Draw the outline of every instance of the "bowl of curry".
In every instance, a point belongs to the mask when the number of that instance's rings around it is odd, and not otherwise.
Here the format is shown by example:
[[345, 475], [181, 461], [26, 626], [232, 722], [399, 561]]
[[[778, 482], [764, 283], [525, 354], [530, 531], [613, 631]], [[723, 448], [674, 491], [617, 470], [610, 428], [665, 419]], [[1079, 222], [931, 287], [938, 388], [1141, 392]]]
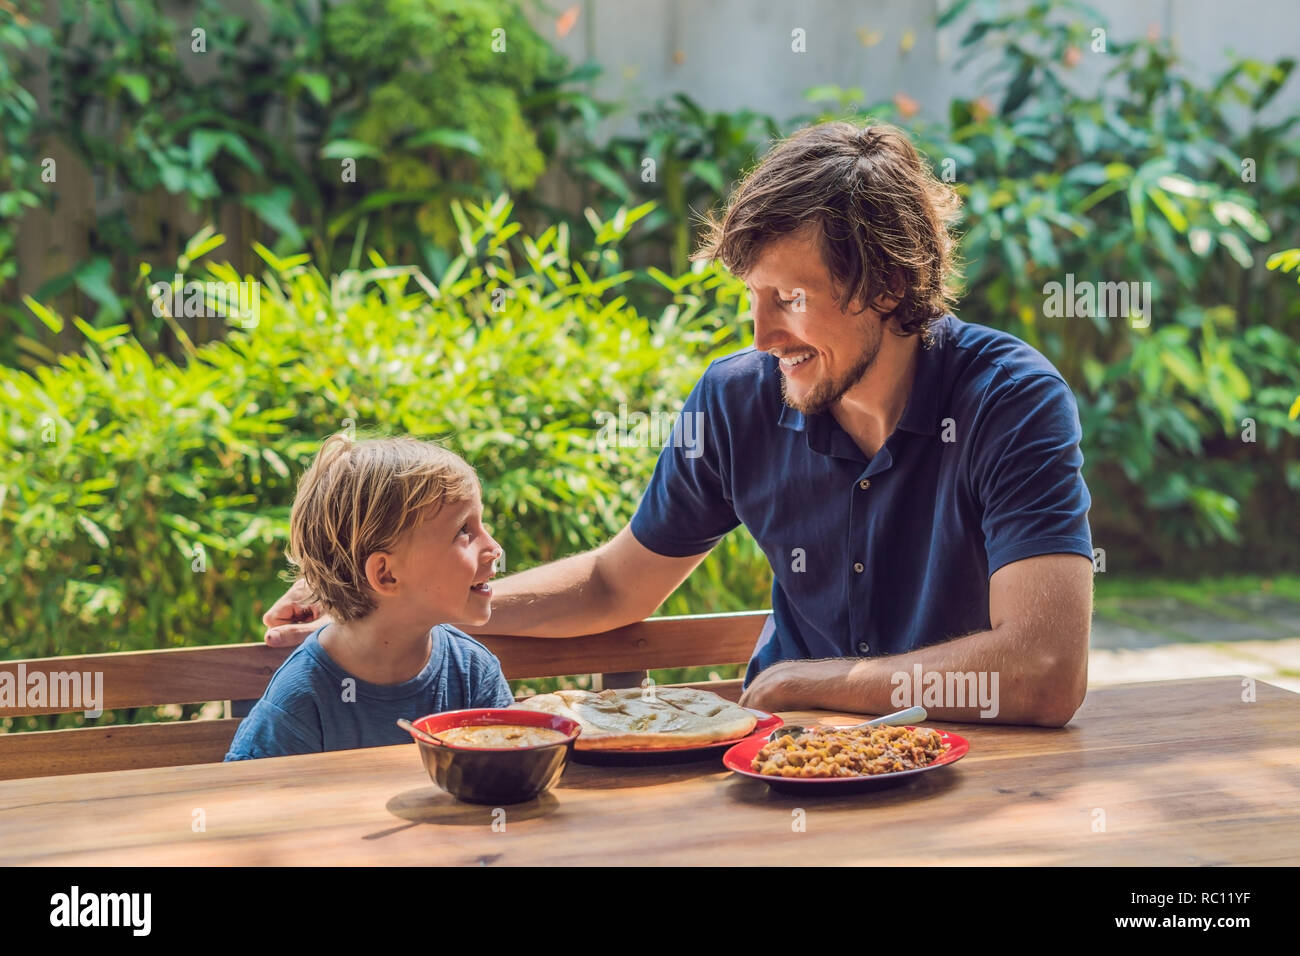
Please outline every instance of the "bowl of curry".
[[549, 789], [561, 778], [581, 728], [576, 721], [556, 715], [522, 709], [496, 708], [451, 711], [426, 716], [412, 722], [416, 728], [439, 741], [432, 744], [419, 737], [415, 738], [424, 765], [431, 779], [441, 788], [458, 799], [472, 803], [497, 805], [527, 802]]

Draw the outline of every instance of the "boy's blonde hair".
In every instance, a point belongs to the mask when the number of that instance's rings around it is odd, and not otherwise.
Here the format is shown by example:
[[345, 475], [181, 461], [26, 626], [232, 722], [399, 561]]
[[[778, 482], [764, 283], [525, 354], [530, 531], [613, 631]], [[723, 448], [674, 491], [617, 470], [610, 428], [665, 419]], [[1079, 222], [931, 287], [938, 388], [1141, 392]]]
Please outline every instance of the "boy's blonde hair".
[[401, 536], [424, 522], [427, 509], [473, 500], [479, 485], [474, 469], [454, 453], [434, 443], [409, 437], [354, 439], [338, 433], [325, 440], [314, 463], [301, 478], [291, 512], [288, 558], [312, 592], [311, 603], [319, 602], [337, 622], [362, 619], [378, 607], [365, 575], [365, 560], [376, 551], [391, 551]]

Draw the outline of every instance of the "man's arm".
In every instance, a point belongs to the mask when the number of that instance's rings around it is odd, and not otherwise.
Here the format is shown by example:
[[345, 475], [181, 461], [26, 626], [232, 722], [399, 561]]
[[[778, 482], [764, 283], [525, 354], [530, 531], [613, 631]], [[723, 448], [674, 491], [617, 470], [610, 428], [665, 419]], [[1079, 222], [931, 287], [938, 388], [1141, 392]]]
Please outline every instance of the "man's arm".
[[[487, 625], [476, 626], [455, 622], [457, 627], [470, 634], [565, 637], [599, 633], [642, 620], [652, 614], [708, 555], [709, 551], [686, 557], [667, 557], [644, 548], [626, 525], [613, 540], [591, 551], [556, 561], [493, 582], [492, 615]], [[265, 613], [266, 643], [273, 646], [295, 646], [330, 619], [314, 605], [305, 605], [309, 591], [301, 579]]]
[[614, 539], [595, 549], [521, 572], [493, 583], [492, 614], [487, 624], [480, 626], [457, 625], [470, 634], [511, 635], [538, 637], [569, 637], [602, 632], [642, 620], [654, 612], [707, 556], [708, 552], [686, 557], [667, 557], [648, 550], [638, 542], [626, 525]]
[[749, 687], [740, 703], [768, 710], [812, 708], [881, 715], [897, 709], [890, 700], [901, 673], [912, 686], [914, 664], [920, 664], [923, 672], [988, 674], [986, 686], [992, 687], [992, 673], [997, 673], [997, 716], [981, 717], [979, 706], [929, 708], [930, 717], [937, 720], [1064, 726], [1080, 706], [1086, 693], [1093, 582], [1092, 562], [1080, 555], [1051, 553], [1014, 562], [997, 570], [989, 581], [990, 629], [904, 654], [878, 658], [780, 662], [764, 670]]

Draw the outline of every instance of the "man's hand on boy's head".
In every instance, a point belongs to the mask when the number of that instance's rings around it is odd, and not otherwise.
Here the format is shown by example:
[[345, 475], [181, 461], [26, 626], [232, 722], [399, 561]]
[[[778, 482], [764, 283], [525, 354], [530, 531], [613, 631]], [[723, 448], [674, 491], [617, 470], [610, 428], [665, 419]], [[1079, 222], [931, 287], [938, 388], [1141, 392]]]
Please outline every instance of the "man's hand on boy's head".
[[333, 620], [327, 615], [322, 614], [319, 604], [302, 603], [309, 591], [300, 579], [263, 615], [263, 623], [268, 629], [264, 637], [265, 642], [272, 646], [295, 646], [302, 643], [312, 632]]

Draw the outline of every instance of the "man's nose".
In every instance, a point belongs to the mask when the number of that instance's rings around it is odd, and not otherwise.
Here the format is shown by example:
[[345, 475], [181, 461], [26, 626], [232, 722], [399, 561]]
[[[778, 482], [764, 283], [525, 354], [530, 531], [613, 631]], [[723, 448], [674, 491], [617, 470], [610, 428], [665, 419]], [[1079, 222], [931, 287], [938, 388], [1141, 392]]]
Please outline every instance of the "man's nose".
[[752, 305], [752, 313], [754, 324], [754, 346], [759, 351], [766, 351], [777, 344], [778, 338], [776, 334], [779, 329], [779, 316], [775, 315], [775, 308], [769, 304], [759, 302]]

